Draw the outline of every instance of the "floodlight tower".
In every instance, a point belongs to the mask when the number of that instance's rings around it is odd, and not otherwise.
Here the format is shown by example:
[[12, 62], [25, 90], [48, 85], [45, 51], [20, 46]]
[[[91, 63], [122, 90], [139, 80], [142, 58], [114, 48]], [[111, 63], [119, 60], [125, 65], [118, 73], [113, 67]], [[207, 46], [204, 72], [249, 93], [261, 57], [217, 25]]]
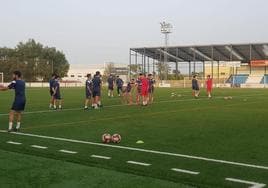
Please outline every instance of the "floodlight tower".
[[[164, 63], [163, 61], [164, 65], [167, 65], [168, 63], [168, 52], [169, 38], [169, 34], [173, 33], [172, 32], [172, 28], [173, 28], [172, 24], [168, 23], [164, 21], [162, 22], [160, 22], [161, 28], [161, 33], [164, 34], [165, 38], [165, 46], [164, 61]], [[168, 78], [168, 70], [166, 70], [166, 81]]]

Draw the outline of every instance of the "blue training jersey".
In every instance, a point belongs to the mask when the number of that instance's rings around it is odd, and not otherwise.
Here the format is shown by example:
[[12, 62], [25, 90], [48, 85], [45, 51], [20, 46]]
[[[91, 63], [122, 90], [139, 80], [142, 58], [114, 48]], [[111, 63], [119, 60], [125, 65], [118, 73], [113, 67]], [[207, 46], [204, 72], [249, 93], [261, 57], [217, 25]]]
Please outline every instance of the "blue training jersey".
[[113, 86], [114, 82], [114, 81], [113, 77], [109, 77], [107, 81], [109, 86]]
[[124, 83], [122, 79], [120, 78], [119, 77], [116, 81], [117, 88], [118, 87], [122, 87]]
[[101, 85], [101, 81], [102, 82], [100, 77], [99, 76], [95, 76], [92, 81], [93, 86], [93, 90], [95, 90], [95, 91], [100, 89]]
[[25, 92], [25, 82], [22, 80], [15, 80], [11, 82], [8, 86], [9, 89], [14, 89], [15, 91], [15, 100], [24, 100], [26, 99]]
[[55, 91], [56, 95], [58, 95], [60, 94], [60, 86], [59, 82], [55, 80], [53, 84], [53, 88], [56, 92]]
[[86, 87], [86, 92], [92, 92], [93, 84], [91, 79], [89, 80], [87, 80], [85, 85]]
[[50, 79], [49, 81], [49, 85], [51, 92], [55, 81], [55, 79]]

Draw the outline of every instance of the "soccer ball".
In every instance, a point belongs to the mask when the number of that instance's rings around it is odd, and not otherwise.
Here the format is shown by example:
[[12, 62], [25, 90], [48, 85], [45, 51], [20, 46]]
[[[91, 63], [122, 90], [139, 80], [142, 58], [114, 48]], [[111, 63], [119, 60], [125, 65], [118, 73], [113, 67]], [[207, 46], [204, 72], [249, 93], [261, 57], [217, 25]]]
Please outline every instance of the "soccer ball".
[[234, 98], [231, 96], [229, 96], [228, 99], [231, 100]]
[[228, 97], [224, 97], [224, 100], [228, 100], [229, 98]]
[[116, 134], [112, 135], [112, 142], [115, 143], [120, 143], [121, 141], [121, 136], [119, 134]]
[[110, 134], [105, 133], [105, 134], [102, 135], [102, 142], [105, 143], [110, 143], [112, 138]]

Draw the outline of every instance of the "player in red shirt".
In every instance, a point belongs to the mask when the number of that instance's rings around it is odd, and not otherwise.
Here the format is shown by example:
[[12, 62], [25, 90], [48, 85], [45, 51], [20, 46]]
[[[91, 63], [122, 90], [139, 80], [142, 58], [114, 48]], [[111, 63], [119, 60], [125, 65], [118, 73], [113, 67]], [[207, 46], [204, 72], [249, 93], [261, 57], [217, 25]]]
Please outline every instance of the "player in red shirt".
[[146, 106], [148, 103], [148, 99], [149, 83], [147, 77], [144, 75], [142, 75], [141, 78], [141, 82], [142, 88], [141, 86], [141, 91], [143, 102], [143, 106]]
[[210, 75], [208, 75], [207, 78], [206, 83], [207, 95], [210, 99], [212, 96], [211, 93], [212, 95], [213, 81]]

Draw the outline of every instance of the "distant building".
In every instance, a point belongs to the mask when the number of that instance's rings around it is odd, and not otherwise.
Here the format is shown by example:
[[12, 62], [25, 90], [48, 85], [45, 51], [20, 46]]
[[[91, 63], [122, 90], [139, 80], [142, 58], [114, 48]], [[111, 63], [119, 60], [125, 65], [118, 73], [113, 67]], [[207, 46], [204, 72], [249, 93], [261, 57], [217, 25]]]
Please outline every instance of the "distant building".
[[70, 68], [66, 77], [62, 78], [63, 81], [76, 82], [84, 82], [86, 79], [86, 75], [90, 73], [93, 75], [94, 75], [96, 71], [100, 71], [102, 75], [104, 72], [104, 65], [99, 64], [85, 65], [75, 65], [71, 64], [70, 67]]

